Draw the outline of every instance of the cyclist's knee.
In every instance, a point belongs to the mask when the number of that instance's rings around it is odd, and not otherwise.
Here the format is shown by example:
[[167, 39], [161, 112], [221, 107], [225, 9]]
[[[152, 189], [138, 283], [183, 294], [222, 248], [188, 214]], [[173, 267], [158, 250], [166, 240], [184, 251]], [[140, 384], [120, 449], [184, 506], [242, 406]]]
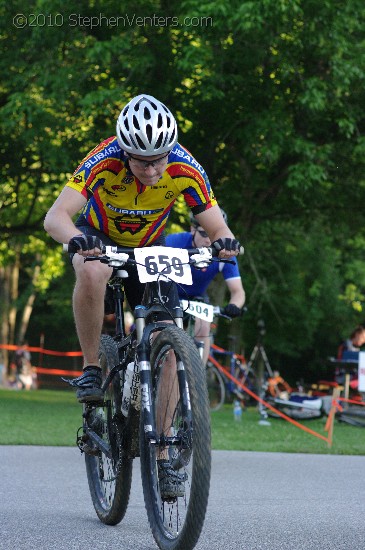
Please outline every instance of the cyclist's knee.
[[74, 260], [74, 265], [77, 281], [83, 284], [90, 285], [94, 287], [100, 285], [103, 287], [106, 285], [109, 279], [112, 274], [111, 268], [97, 261], [93, 262], [84, 262], [84, 259], [80, 256], [81, 261], [79, 260]]

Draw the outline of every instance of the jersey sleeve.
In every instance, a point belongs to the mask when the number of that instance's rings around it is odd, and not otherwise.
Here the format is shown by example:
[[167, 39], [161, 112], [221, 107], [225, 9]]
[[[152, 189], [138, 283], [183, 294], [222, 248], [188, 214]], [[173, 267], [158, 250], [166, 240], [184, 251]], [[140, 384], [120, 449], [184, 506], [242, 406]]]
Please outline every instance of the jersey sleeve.
[[97, 175], [106, 170], [117, 173], [121, 168], [121, 150], [115, 137], [111, 137], [98, 145], [85, 157], [66, 185], [82, 194], [88, 200], [93, 194], [93, 188], [97, 180]]
[[223, 266], [222, 273], [225, 280], [235, 279], [240, 278], [240, 274], [238, 265], [237, 260], [236, 258], [233, 258], [234, 264], [226, 263], [223, 264]]
[[203, 168], [187, 150], [178, 143], [169, 157], [169, 164], [167, 171], [177, 187], [184, 196], [185, 201], [194, 214], [198, 214], [217, 204], [208, 176]]

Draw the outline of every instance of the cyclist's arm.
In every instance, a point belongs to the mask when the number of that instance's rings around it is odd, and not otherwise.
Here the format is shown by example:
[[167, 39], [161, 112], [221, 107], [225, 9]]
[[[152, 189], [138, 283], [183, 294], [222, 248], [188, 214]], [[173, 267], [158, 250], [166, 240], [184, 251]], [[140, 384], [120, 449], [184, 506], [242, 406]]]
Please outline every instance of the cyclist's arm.
[[60, 243], [68, 243], [71, 238], [80, 234], [80, 230], [75, 226], [72, 219], [75, 214], [81, 210], [88, 200], [83, 195], [75, 190], [68, 187], [65, 187], [60, 194], [46, 215], [44, 222], [45, 231], [55, 240]]
[[243, 288], [242, 281], [240, 278], [225, 280], [230, 293], [230, 298], [229, 303], [235, 305], [240, 308], [242, 308], [245, 302], [245, 292]]
[[220, 208], [216, 205], [198, 214], [194, 214], [196, 219], [208, 234], [211, 241], [212, 242], [220, 238], [229, 238], [234, 239], [234, 236], [226, 224], [221, 213]]

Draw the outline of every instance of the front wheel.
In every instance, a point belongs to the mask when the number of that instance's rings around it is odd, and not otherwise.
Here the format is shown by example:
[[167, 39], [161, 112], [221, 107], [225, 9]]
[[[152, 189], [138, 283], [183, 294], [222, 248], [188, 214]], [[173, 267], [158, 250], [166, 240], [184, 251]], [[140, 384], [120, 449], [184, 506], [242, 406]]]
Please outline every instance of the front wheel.
[[[132, 475], [132, 460], [124, 455], [122, 445], [122, 429], [121, 396], [120, 377], [118, 372], [112, 380], [105, 393], [104, 402], [98, 406], [84, 405], [84, 433], [91, 429], [101, 440], [101, 445], [97, 445], [89, 439], [88, 448], [85, 452], [85, 459], [89, 488], [95, 511], [102, 522], [109, 525], [114, 525], [120, 522], [125, 514], [129, 499]], [[99, 350], [99, 363], [102, 370], [103, 379], [118, 362], [118, 350], [113, 338], [107, 335], [102, 335]]]
[[205, 375], [205, 370], [194, 342], [183, 330], [176, 327], [168, 327], [159, 334], [153, 344], [150, 358], [152, 375], [152, 411], [157, 433], [157, 443], [148, 439], [145, 434], [142, 410], [141, 419], [140, 440], [142, 481], [147, 514], [154, 538], [161, 550], [193, 550], [200, 535], [205, 517], [209, 491], [211, 463], [210, 434], [210, 414]]

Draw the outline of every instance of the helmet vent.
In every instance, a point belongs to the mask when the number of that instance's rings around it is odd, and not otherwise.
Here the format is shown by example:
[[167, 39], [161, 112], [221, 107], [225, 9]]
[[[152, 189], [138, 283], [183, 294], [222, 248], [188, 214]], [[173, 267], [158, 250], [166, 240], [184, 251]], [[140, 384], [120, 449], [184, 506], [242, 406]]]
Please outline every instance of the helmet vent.
[[159, 135], [157, 142], [156, 140], [155, 148], [158, 149], [162, 144], [163, 135], [162, 131]]
[[148, 108], [145, 107], [144, 112], [144, 119], [146, 120], [150, 120], [151, 118], [151, 114]]
[[121, 137], [125, 144], [128, 144], [130, 147], [130, 139], [129, 141], [123, 132], [120, 132]]
[[143, 151], [147, 150], [146, 149], [145, 145], [141, 139], [138, 134], [135, 134], [135, 137], [138, 143], [138, 148]]
[[137, 118], [134, 114], [133, 119], [133, 124], [136, 129], [140, 130], [140, 126]]

